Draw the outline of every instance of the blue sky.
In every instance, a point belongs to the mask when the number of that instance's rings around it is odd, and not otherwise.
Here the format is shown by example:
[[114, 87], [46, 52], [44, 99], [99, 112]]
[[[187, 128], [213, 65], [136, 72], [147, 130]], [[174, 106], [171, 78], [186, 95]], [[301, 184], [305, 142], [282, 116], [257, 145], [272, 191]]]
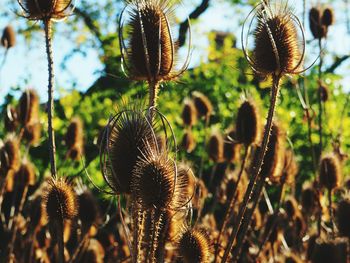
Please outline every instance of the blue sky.
[[[34, 32], [35, 36], [34, 40], [30, 42], [26, 42], [22, 36], [18, 35], [18, 45], [8, 52], [7, 62], [0, 75], [0, 88], [1, 94], [6, 94], [10, 87], [20, 85], [21, 88], [31, 87], [35, 87], [41, 96], [42, 100], [46, 100], [47, 72], [47, 65], [44, 44], [44, 37], [43, 32]], [[56, 82], [58, 89], [55, 96], [59, 96], [65, 90], [77, 89], [80, 90], [86, 90], [99, 76], [98, 72], [102, 70], [102, 66], [98, 59], [98, 51], [92, 48], [88, 49], [85, 56], [77, 54], [70, 58], [67, 63], [65, 69], [60, 68], [63, 58], [77, 45], [69, 40], [61, 32], [65, 32], [65, 22], [54, 24], [57, 29], [57, 33], [54, 39]], [[208, 42], [206, 34], [212, 30], [220, 30], [234, 33], [238, 38], [240, 34], [239, 20], [249, 12], [249, 9], [244, 8], [236, 9], [231, 6], [222, 0], [213, 0], [210, 8], [201, 16], [199, 21], [193, 25], [194, 52], [192, 58], [192, 66], [198, 63], [206, 58], [206, 49]], [[350, 38], [346, 28], [346, 21], [344, 1], [338, 0], [334, 10], [342, 10], [341, 14], [337, 14], [336, 25], [331, 28], [327, 44], [327, 51], [330, 57], [333, 54], [348, 54], [350, 50]], [[177, 11], [180, 17], [188, 13], [200, 0], [190, 1], [183, 0], [183, 6]], [[23, 27], [24, 18], [17, 18], [10, 21], [0, 16], [0, 28], [5, 27], [8, 23], [12, 24], [15, 28]], [[289, 3], [295, 11], [299, 18], [302, 18], [301, 12], [302, 0], [289, 0]], [[308, 47], [308, 53], [310, 58], [317, 56], [313, 42]], [[344, 76], [349, 69], [349, 63], [345, 63], [339, 70], [340, 73], [344, 72]], [[5, 3], [9, 0], [0, 0], [0, 6], [5, 6], [5, 10], [11, 11], [11, 6]], [[350, 83], [350, 77], [346, 77], [343, 83]], [[0, 59], [2, 58], [4, 50], [0, 49]], [[307, 27], [307, 39], [311, 37]]]

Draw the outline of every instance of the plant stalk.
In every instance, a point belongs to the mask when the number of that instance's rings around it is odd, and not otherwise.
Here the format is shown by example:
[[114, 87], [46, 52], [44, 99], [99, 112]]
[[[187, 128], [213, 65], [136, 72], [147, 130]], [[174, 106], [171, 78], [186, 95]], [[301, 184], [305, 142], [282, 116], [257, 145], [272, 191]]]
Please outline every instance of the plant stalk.
[[279, 86], [280, 76], [275, 76], [274, 74], [273, 79], [272, 92], [270, 101], [270, 105], [262, 143], [261, 151], [259, 153], [259, 157], [257, 162], [254, 167], [253, 174], [250, 180], [241, 206], [239, 212], [237, 219], [238, 219], [231, 233], [227, 247], [226, 247], [222, 262], [223, 263], [227, 262], [228, 256], [231, 251], [240, 227], [243, 221], [246, 220], [250, 221], [252, 219], [246, 217], [246, 210], [249, 202], [251, 201], [256, 182], [258, 178], [266, 151], [270, 136], [276, 104], [278, 92], [279, 92]]
[[53, 178], [56, 178], [56, 164], [55, 155], [56, 149], [55, 142], [55, 138], [53, 126], [54, 104], [54, 97], [53, 99], [54, 91], [54, 64], [53, 60], [52, 37], [52, 23], [50, 19], [44, 21], [45, 34], [46, 46], [46, 50], [48, 62], [48, 103], [47, 107], [48, 115], [48, 126], [49, 148], [49, 152], [51, 168], [51, 174]]

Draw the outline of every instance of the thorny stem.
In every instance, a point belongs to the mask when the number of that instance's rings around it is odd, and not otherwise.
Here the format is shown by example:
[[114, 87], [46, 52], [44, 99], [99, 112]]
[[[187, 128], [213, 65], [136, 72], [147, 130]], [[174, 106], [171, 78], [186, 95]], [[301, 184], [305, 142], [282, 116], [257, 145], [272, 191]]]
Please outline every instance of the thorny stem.
[[62, 219], [57, 225], [57, 236], [58, 254], [58, 263], [63, 263], [65, 262], [64, 255], [64, 232], [63, 234], [64, 228], [64, 220]]
[[48, 103], [47, 107], [48, 113], [48, 126], [49, 146], [49, 150], [51, 169], [51, 174], [53, 178], [56, 178], [56, 168], [55, 151], [56, 151], [54, 131], [52, 121], [53, 123], [54, 107], [54, 100], [53, 96], [54, 92], [54, 64], [53, 60], [52, 39], [51, 37], [52, 33], [52, 23], [50, 19], [44, 21], [45, 34], [46, 46], [46, 50], [48, 62], [48, 75], [49, 73], [48, 82]]
[[233, 210], [234, 203], [236, 202], [236, 195], [237, 189], [239, 184], [244, 170], [246, 165], [246, 162], [248, 158], [250, 146], [245, 146], [245, 151], [243, 156], [243, 160], [241, 166], [236, 183], [233, 190], [232, 194], [228, 202], [227, 210], [225, 214], [224, 220], [220, 229], [216, 244], [215, 257], [214, 261], [215, 263], [218, 255], [218, 251], [220, 239], [222, 234], [225, 229], [231, 214], [232, 214]]
[[251, 201], [256, 182], [258, 178], [266, 151], [270, 136], [276, 104], [278, 92], [279, 92], [279, 86], [280, 76], [273, 75], [273, 79], [272, 92], [270, 101], [270, 105], [266, 124], [264, 134], [261, 150], [259, 153], [259, 157], [257, 162], [254, 166], [253, 174], [250, 180], [241, 206], [238, 213], [237, 222], [234, 227], [229, 238], [229, 241], [224, 254], [222, 261], [222, 263], [226, 262], [231, 251], [238, 232], [243, 220], [251, 221], [251, 218], [246, 217], [245, 213], [249, 202]]
[[[318, 99], [319, 113], [318, 117], [319, 127], [319, 156], [323, 155], [322, 154], [323, 146], [323, 136], [322, 117], [323, 113], [322, 102], [322, 93], [321, 89], [318, 89]], [[321, 85], [322, 77], [322, 69], [323, 61], [322, 46], [322, 42], [321, 38], [319, 38], [318, 43], [319, 47], [320, 57], [318, 71], [318, 75], [319, 85]]]
[[154, 117], [154, 113], [157, 106], [157, 101], [159, 89], [159, 82], [155, 81], [149, 81], [149, 104], [150, 116], [150, 120], [152, 121]]

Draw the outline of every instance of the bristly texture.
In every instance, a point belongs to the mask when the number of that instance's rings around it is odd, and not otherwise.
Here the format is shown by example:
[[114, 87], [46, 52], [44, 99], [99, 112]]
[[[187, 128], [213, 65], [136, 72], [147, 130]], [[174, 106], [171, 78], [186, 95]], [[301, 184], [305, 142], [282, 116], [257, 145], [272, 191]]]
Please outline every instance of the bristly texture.
[[305, 214], [309, 214], [310, 215], [314, 214], [314, 213], [318, 207], [319, 198], [317, 193], [315, 189], [311, 187], [307, 187], [302, 191], [301, 195], [301, 199], [302, 209], [303, 210]]
[[332, 8], [327, 7], [327, 8], [324, 9], [322, 17], [322, 24], [328, 27], [329, 26], [333, 24], [334, 24], [334, 12]]
[[222, 162], [223, 158], [224, 148], [224, 140], [221, 134], [217, 131], [215, 132], [213, 132], [209, 140], [208, 145], [208, 152], [210, 159], [216, 163]]
[[23, 10], [25, 17], [31, 20], [48, 20], [52, 19], [59, 20], [66, 18], [71, 13], [72, 5], [72, 0], [17, 0]]
[[107, 128], [109, 130], [109, 141], [107, 142], [111, 169], [110, 173], [105, 175], [105, 178], [110, 187], [116, 192], [121, 193], [130, 193], [130, 186], [132, 174], [138, 160], [139, 160], [143, 153], [150, 149], [155, 149], [156, 145], [152, 127], [150, 125], [141, 110], [126, 110], [116, 115], [115, 119]]
[[207, 96], [204, 95], [204, 94], [197, 91], [196, 91], [192, 93], [194, 103], [197, 111], [198, 117], [204, 117], [207, 119], [211, 114], [213, 110], [213, 107], [210, 101]]
[[196, 142], [194, 137], [191, 131], [192, 130], [186, 130], [182, 138], [181, 145], [184, 150], [188, 153], [190, 153], [194, 150], [196, 146]]
[[339, 186], [340, 178], [341, 180], [341, 170], [339, 161], [337, 157], [333, 154], [330, 154], [323, 157], [320, 162], [319, 173], [319, 181], [321, 186], [327, 188], [328, 190], [332, 190], [337, 187]]
[[350, 238], [350, 226], [349, 222], [350, 214], [350, 203], [349, 199], [345, 199], [341, 201], [340, 200], [339, 206], [338, 204], [336, 215], [337, 220], [337, 225], [340, 235], [346, 237]]
[[70, 184], [64, 179], [61, 178], [56, 180], [54, 179], [50, 179], [48, 187], [43, 194], [43, 208], [46, 213], [48, 218], [48, 222], [51, 223], [57, 222], [61, 223], [65, 220], [73, 219], [77, 215], [78, 209], [78, 205], [75, 192]]
[[291, 12], [285, 9], [277, 11], [273, 11], [269, 6], [262, 5], [257, 14], [257, 25], [254, 32], [255, 38], [252, 63], [255, 70], [262, 75], [273, 75], [280, 76], [286, 74], [292, 74], [299, 70], [299, 67], [303, 58], [300, 52], [298, 33], [299, 24], [295, 23], [295, 18]]
[[187, 230], [181, 237], [179, 241], [178, 248], [178, 253], [184, 263], [209, 263], [210, 257], [211, 256], [210, 243], [208, 236], [202, 231], [196, 230]]
[[3, 147], [0, 150], [0, 160], [1, 170], [5, 172], [11, 170], [15, 171], [19, 168], [20, 164], [20, 148], [19, 143], [17, 139], [13, 137], [9, 137], [4, 143]]
[[252, 101], [246, 100], [241, 105], [238, 111], [236, 123], [236, 139], [247, 147], [249, 145], [258, 143], [260, 141], [261, 129], [260, 120], [260, 116], [256, 107]]
[[144, 80], [152, 82], [157, 82], [165, 80], [170, 80], [174, 77], [175, 53], [176, 48], [172, 36], [169, 19], [169, 8], [170, 2], [166, 0], [152, 0], [148, 1], [144, 0], [131, 0], [127, 1], [130, 7], [129, 13], [130, 17], [128, 24], [130, 35], [129, 43], [127, 48], [132, 77], [139, 80]]
[[38, 144], [41, 138], [41, 131], [42, 127], [40, 123], [32, 123], [34, 124], [29, 124], [25, 126], [23, 134], [23, 138], [27, 141], [29, 145], [34, 145]]
[[1, 39], [1, 45], [7, 49], [12, 48], [16, 43], [16, 35], [12, 26], [9, 25], [4, 28], [3, 33]]
[[197, 111], [195, 106], [192, 100], [188, 99], [185, 99], [182, 113], [182, 120], [184, 125], [187, 126], [194, 126], [197, 121]]
[[19, 116], [19, 120], [22, 126], [24, 127], [28, 124], [38, 123], [39, 113], [39, 98], [35, 90], [31, 89], [28, 90], [24, 91], [20, 98], [19, 103], [19, 110], [18, 108]]
[[310, 29], [314, 38], [316, 39], [320, 39], [326, 37], [327, 33], [327, 26], [323, 25], [321, 19], [321, 11], [319, 7], [312, 7], [309, 12], [309, 21]]
[[90, 191], [86, 190], [78, 196], [79, 209], [78, 210], [78, 217], [80, 220], [84, 229], [88, 229], [90, 227], [95, 224], [98, 224], [100, 220], [100, 209], [97, 201], [95, 197]]
[[174, 196], [176, 175], [175, 165], [173, 161], [168, 157], [166, 153], [158, 153], [150, 151], [137, 162], [132, 174], [131, 191], [137, 203], [145, 210], [153, 208], [160, 210], [167, 208], [170, 204]]

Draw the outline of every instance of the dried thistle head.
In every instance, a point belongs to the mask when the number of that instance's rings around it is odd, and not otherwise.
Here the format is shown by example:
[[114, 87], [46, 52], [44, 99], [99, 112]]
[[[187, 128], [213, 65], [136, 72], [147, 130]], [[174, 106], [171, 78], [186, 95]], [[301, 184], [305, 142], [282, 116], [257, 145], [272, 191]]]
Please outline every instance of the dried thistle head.
[[19, 168], [20, 164], [20, 147], [18, 139], [14, 137], [10, 136], [5, 141], [3, 146], [1, 147], [0, 152], [0, 160], [1, 170], [5, 172], [7, 172], [10, 170], [16, 171]]
[[287, 150], [284, 154], [283, 174], [282, 175], [284, 182], [290, 185], [294, 183], [296, 179], [296, 176], [298, 172], [298, 165], [294, 154], [291, 150]]
[[103, 169], [103, 174], [106, 181], [113, 191], [120, 193], [125, 193], [130, 194], [130, 185], [133, 171], [136, 166], [137, 161], [141, 158], [143, 153], [156, 148], [156, 141], [154, 132], [151, 125], [142, 111], [135, 109], [126, 109], [118, 113], [105, 128], [106, 147], [106, 151], [109, 160], [103, 160], [104, 156], [101, 156], [102, 160], [109, 169]]
[[224, 141], [223, 156], [224, 160], [229, 163], [237, 161], [239, 159], [240, 151], [240, 144], [237, 143], [230, 140], [228, 139], [230, 138], [226, 138], [226, 140]]
[[76, 160], [80, 158], [83, 153], [84, 149], [83, 125], [83, 124], [80, 118], [76, 117], [71, 121], [71, 122], [68, 127], [67, 130], [65, 137], [65, 142], [68, 149], [67, 156], [73, 160]]
[[19, 115], [19, 120], [22, 126], [24, 127], [28, 124], [38, 123], [39, 113], [39, 98], [35, 90], [31, 89], [27, 89], [29, 90], [24, 91], [20, 98], [19, 103], [19, 107], [18, 111]]
[[327, 188], [328, 190], [332, 190], [337, 187], [338, 187], [340, 182], [341, 176], [341, 169], [339, 161], [337, 157], [333, 154], [328, 154], [323, 157], [320, 162], [319, 171], [319, 181], [321, 186]]
[[205, 117], [205, 119], [208, 119], [211, 114], [213, 110], [213, 108], [212, 104], [207, 96], [206, 97], [203, 93], [196, 91], [195, 90], [192, 94], [193, 98], [193, 101], [197, 111], [198, 117]]
[[214, 131], [210, 137], [209, 139], [208, 146], [208, 152], [210, 159], [216, 163], [222, 162], [223, 158], [224, 148], [224, 141], [223, 137], [221, 133], [217, 131]]
[[36, 177], [35, 168], [33, 164], [28, 161], [24, 161], [21, 165], [16, 173], [15, 177], [16, 183], [20, 184], [22, 186], [32, 186], [34, 185], [36, 181]]
[[348, 237], [349, 239], [350, 235], [350, 226], [349, 222], [350, 214], [350, 201], [349, 199], [345, 199], [339, 202], [336, 212], [336, 219], [338, 230], [341, 236]]
[[77, 215], [78, 209], [78, 204], [75, 192], [71, 185], [67, 180], [61, 178], [59, 179], [52, 179], [48, 182], [48, 186], [45, 190], [43, 194], [43, 208], [47, 216], [49, 224], [56, 223], [62, 223], [66, 220], [72, 219]]
[[[300, 72], [300, 68], [304, 57], [304, 52], [299, 51], [305, 48], [304, 37], [301, 41], [299, 37], [299, 32], [304, 36], [301, 24], [296, 16], [290, 11], [286, 5], [280, 6], [264, 2], [259, 5], [254, 16], [258, 20], [253, 34], [255, 38], [253, 53], [250, 58], [245, 49], [245, 40], [242, 39], [244, 46], [244, 52], [254, 71], [260, 75], [265, 76], [275, 76], [280, 77], [286, 74], [296, 74]], [[271, 7], [275, 5], [275, 9]]]
[[95, 197], [90, 191], [86, 190], [85, 191], [78, 195], [78, 200], [79, 206], [77, 215], [81, 222], [84, 227], [90, 227], [95, 224], [98, 224], [100, 220], [100, 210], [99, 206]]
[[[327, 10], [325, 15], [323, 11], [322, 13], [322, 8], [319, 6], [315, 6], [310, 9], [309, 14], [309, 21], [310, 29], [312, 34], [315, 39], [321, 39], [326, 37], [328, 32], [328, 27], [326, 24], [330, 22], [331, 17], [327, 17], [329, 14]], [[325, 20], [325, 23], [322, 21]]]
[[[144, 80], [155, 83], [156, 82], [171, 80], [179, 76], [185, 71], [188, 65], [188, 58], [181, 70], [177, 71], [175, 68], [175, 62], [177, 58], [177, 47], [172, 35], [172, 14], [174, 7], [171, 1], [167, 0], [126, 0], [127, 5], [120, 18], [120, 26], [119, 33], [121, 53], [123, 58], [124, 66], [126, 66], [132, 78], [139, 80]], [[125, 23], [128, 29], [128, 44], [125, 46], [123, 32]]]
[[161, 210], [169, 207], [174, 196], [176, 179], [176, 167], [173, 161], [168, 157], [167, 153], [158, 153], [154, 151], [148, 151], [142, 158], [138, 160], [132, 174], [131, 191], [137, 203], [145, 210], [155, 208]]
[[39, 142], [41, 138], [41, 130], [42, 128], [41, 123], [37, 122], [38, 123], [28, 124], [24, 127], [23, 138], [27, 141], [29, 145], [37, 145]]
[[184, 134], [183, 135], [181, 143], [182, 148], [188, 153], [190, 153], [194, 150], [196, 146], [196, 142], [191, 130], [186, 130]]
[[334, 12], [332, 8], [328, 7], [327, 7], [323, 10], [322, 19], [322, 24], [326, 26], [327, 27], [333, 24], [334, 24]]
[[305, 214], [314, 214], [317, 208], [319, 200], [319, 197], [316, 191], [313, 187], [309, 186], [303, 189], [301, 195], [301, 200], [302, 210], [303, 210]]
[[22, 9], [24, 14], [23, 16], [30, 20], [41, 20], [45, 21], [53, 19], [54, 20], [61, 20], [65, 18], [71, 14], [73, 7], [72, 0], [17, 0]]
[[239, 108], [236, 123], [236, 139], [247, 147], [248, 145], [259, 143], [261, 134], [261, 130], [260, 117], [258, 110], [255, 104], [249, 100], [245, 100]]
[[184, 101], [183, 109], [182, 114], [182, 120], [184, 125], [187, 126], [194, 126], [197, 121], [197, 111], [193, 101], [187, 98]]
[[7, 49], [14, 47], [16, 43], [16, 35], [14, 30], [12, 26], [10, 25], [9, 25], [4, 28], [1, 39], [1, 45]]
[[193, 229], [189, 229], [184, 232], [179, 240], [178, 245], [178, 253], [184, 263], [209, 263], [211, 254], [210, 241], [208, 235], [204, 231]]

